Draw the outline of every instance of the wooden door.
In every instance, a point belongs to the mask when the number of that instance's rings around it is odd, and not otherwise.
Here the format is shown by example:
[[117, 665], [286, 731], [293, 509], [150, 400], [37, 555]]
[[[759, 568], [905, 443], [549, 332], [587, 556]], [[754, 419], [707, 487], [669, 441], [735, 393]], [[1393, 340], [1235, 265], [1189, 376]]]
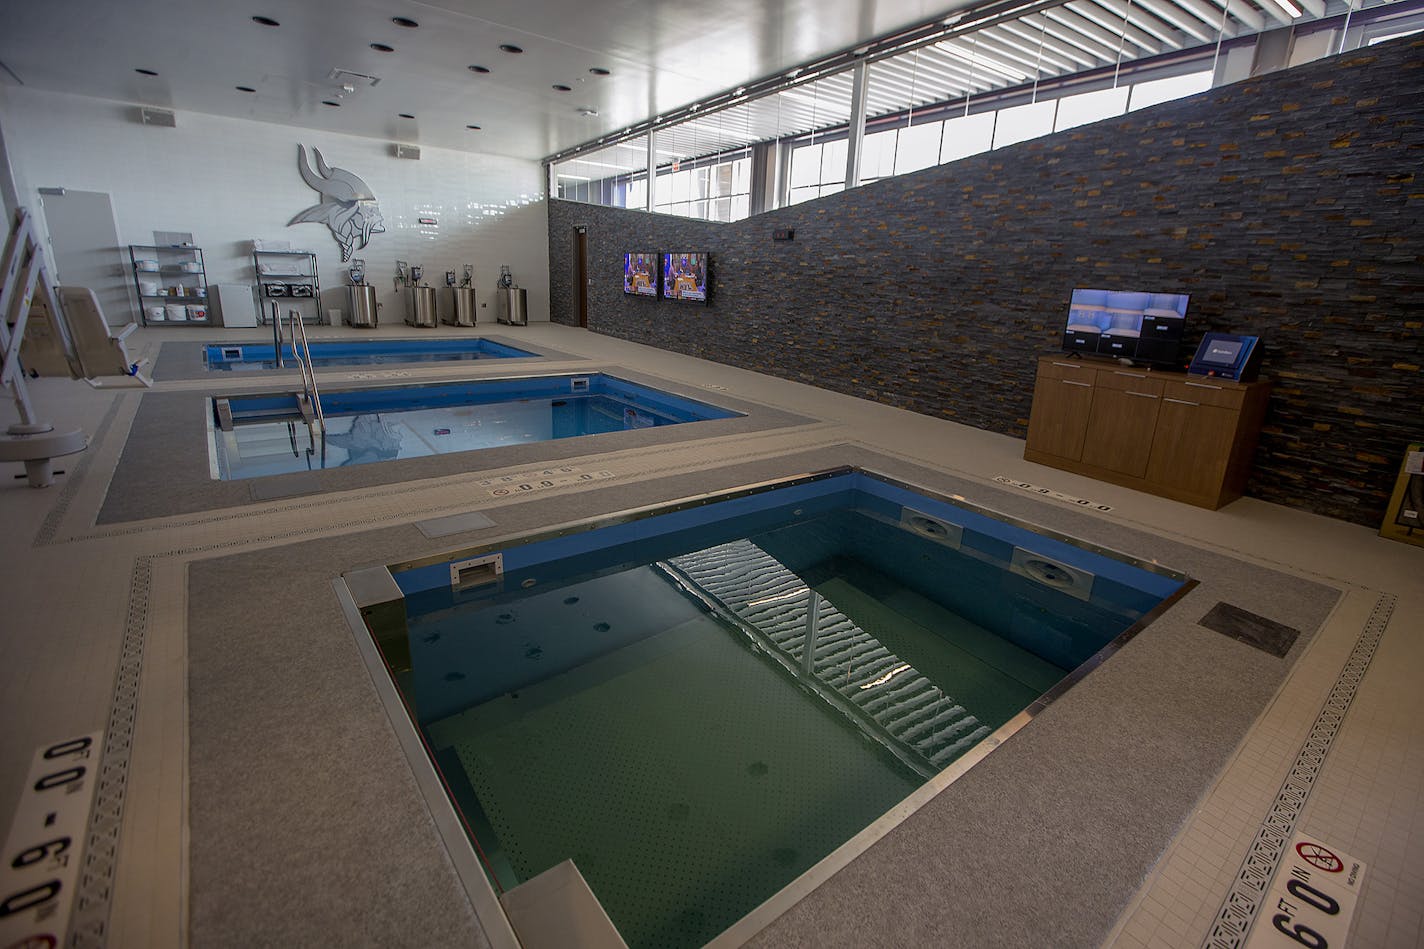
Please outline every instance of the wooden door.
[[1200, 404], [1168, 397], [1162, 401], [1157, 429], [1147, 470], [1148, 480], [1175, 490], [1199, 496], [1213, 504], [1222, 489], [1226, 466], [1231, 454], [1239, 412], [1232, 409]]
[[1078, 373], [1073, 377], [1056, 371], [1050, 365], [1041, 367], [1036, 384], [1029, 425], [1027, 445], [1029, 450], [1071, 460], [1080, 459], [1093, 400], [1093, 370]]
[[1161, 399], [1161, 383], [1141, 375], [1103, 370], [1098, 376], [1090, 419], [1085, 436], [1081, 461], [1087, 464], [1140, 479], [1146, 473]]
[[587, 239], [586, 228], [580, 226], [575, 229], [575, 288], [577, 304], [577, 325], [584, 328], [588, 327], [588, 290], [589, 280], [587, 264]]

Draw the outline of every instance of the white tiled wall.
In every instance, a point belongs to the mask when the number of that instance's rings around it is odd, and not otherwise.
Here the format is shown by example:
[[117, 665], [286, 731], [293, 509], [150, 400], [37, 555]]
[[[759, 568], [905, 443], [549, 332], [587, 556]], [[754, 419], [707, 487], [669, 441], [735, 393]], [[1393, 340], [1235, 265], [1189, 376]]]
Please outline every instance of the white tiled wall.
[[[492, 293], [502, 264], [509, 264], [518, 284], [527, 289], [530, 320], [548, 319], [547, 221], [541, 165], [535, 161], [425, 147], [419, 160], [397, 159], [389, 142], [246, 120], [179, 111], [176, 129], [141, 125], [134, 104], [11, 87], [0, 101], [0, 119], [23, 202], [41, 214], [37, 189], [51, 186], [110, 194], [122, 243], [151, 244], [154, 230], [191, 232], [204, 253], [209, 284], [253, 281], [249, 242], [254, 238], [284, 240], [317, 254], [323, 290], [344, 286], [346, 274], [337, 244], [324, 224], [286, 224], [296, 214], [320, 200], [298, 174], [298, 144], [319, 148], [328, 165], [349, 170], [368, 184], [378, 200], [386, 230], [352, 255], [366, 259], [368, 278], [381, 292], [384, 319], [399, 319], [405, 311], [392, 283], [397, 258], [424, 266], [428, 283], [443, 286], [445, 272], [473, 263], [482, 319], [495, 319]], [[437, 226], [419, 225], [418, 218], [436, 218]]]

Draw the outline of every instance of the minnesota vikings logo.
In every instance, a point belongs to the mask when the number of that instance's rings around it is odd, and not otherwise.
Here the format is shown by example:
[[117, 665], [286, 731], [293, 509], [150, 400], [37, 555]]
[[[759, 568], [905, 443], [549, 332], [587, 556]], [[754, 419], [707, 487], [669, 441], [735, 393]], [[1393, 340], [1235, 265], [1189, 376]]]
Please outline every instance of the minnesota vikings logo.
[[304, 181], [322, 196], [323, 201], [295, 215], [287, 226], [308, 222], [326, 224], [341, 248], [342, 262], [350, 259], [354, 246], [359, 239], [359, 247], [364, 248], [373, 233], [384, 232], [383, 219], [374, 196], [366, 183], [349, 171], [328, 166], [317, 149], [313, 149], [319, 174], [312, 171], [307, 162], [304, 146], [299, 145], [299, 171]]

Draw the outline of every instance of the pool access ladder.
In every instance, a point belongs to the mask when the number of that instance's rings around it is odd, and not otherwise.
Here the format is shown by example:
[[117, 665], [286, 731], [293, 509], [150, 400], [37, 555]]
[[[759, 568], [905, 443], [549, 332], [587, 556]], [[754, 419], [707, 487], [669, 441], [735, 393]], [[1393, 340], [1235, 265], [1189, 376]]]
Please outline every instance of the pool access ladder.
[[804, 685], [851, 720], [914, 771], [928, 779], [993, 731], [953, 696], [947, 694], [806, 583], [803, 578], [749, 540], [740, 540], [661, 561], [656, 565], [682, 589], [724, 621], [741, 630]]

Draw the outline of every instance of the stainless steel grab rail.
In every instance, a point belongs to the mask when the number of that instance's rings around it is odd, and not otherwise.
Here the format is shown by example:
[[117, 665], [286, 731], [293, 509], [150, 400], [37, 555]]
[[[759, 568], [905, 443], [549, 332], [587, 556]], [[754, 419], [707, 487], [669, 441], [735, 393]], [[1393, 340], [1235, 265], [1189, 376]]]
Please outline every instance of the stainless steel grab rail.
[[279, 306], [276, 302], [271, 302], [272, 314], [271, 320], [273, 329], [275, 368], [284, 368], [282, 348], [283, 342], [280, 323]]
[[301, 369], [304, 388], [323, 437], [323, 446], [326, 432], [323, 409], [311, 357], [308, 340], [299, 313], [294, 310], [288, 313], [291, 325], [290, 336], [292, 340], [293, 354]]

